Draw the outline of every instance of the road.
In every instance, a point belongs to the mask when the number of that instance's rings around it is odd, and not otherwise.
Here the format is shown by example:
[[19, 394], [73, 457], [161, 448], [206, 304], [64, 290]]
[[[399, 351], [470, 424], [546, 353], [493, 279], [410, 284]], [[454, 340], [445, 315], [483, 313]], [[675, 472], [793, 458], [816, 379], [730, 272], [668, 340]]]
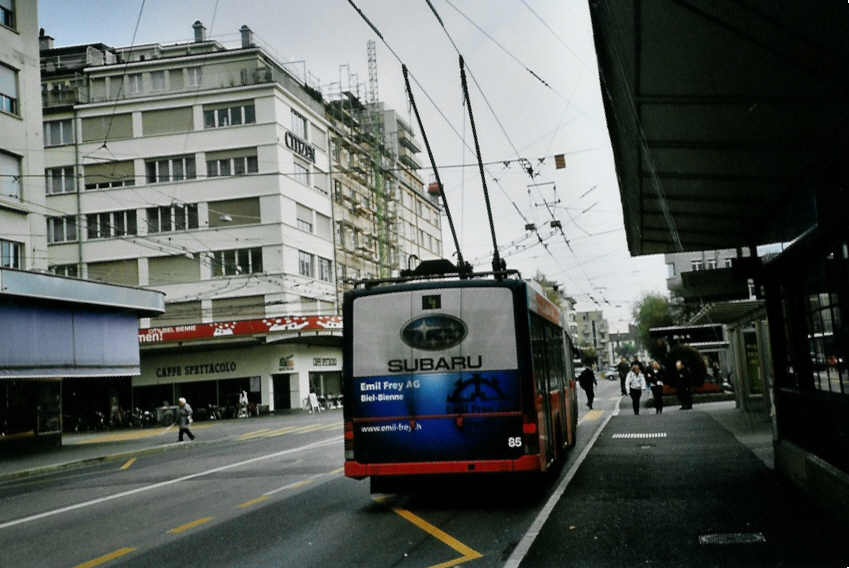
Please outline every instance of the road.
[[[553, 478], [543, 490], [527, 492], [518, 479], [492, 484], [472, 483], [449, 488], [437, 485], [413, 496], [371, 496], [366, 481], [358, 482], [343, 477], [341, 410], [290, 418], [282, 428], [269, 421], [256, 421], [257, 428], [214, 443], [187, 443], [170, 451], [61, 473], [0, 484], [0, 547], [3, 551], [3, 566], [180, 566], [206, 564], [229, 566], [412, 566], [445, 568], [474, 560], [474, 566], [503, 566], [558, 484]], [[594, 411], [588, 411], [581, 391], [578, 442], [559, 475], [566, 475], [595, 431], [618, 404], [618, 383], [600, 381]]]

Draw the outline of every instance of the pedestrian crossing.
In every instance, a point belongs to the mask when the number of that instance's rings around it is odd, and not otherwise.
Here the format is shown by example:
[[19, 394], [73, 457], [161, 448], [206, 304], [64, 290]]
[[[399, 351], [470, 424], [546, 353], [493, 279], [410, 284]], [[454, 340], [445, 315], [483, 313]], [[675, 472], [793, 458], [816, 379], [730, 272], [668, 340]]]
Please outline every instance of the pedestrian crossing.
[[338, 430], [341, 431], [341, 424], [310, 424], [301, 426], [288, 426], [274, 429], [270, 428], [266, 428], [242, 434], [236, 438], [240, 441], [246, 441], [266, 438], [270, 438], [284, 435], [295, 434], [303, 434], [312, 432]]
[[617, 433], [612, 435], [612, 439], [645, 439], [666, 438], [668, 433], [662, 432], [656, 432], [654, 433]]
[[[129, 441], [155, 437], [170, 433], [176, 434], [176, 428], [173, 424], [172, 426], [113, 432], [92, 435], [82, 439], [76, 439], [69, 437], [64, 442], [65, 445], [77, 445]], [[213, 424], [195, 424], [190, 425], [191, 430], [200, 430], [211, 427]]]

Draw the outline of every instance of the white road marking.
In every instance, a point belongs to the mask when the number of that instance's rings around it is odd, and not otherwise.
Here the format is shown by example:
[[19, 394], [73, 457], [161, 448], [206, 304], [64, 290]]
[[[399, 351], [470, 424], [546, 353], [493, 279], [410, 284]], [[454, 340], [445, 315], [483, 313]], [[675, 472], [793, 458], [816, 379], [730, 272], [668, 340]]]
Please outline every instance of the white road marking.
[[509, 557], [504, 565], [505, 568], [518, 568], [524, 558], [545, 524], [556, 505], [570, 482], [594, 445], [611, 418], [619, 414], [619, 408], [617, 404], [612, 413], [608, 415], [592, 437], [566, 475], [557, 487]]
[[256, 457], [204, 471], [118, 493], [71, 505], [10, 521], [0, 524], [0, 529], [6, 528], [57, 515], [63, 513], [84, 508], [105, 502], [152, 490], [171, 485], [184, 481], [205, 476], [249, 464], [281, 456], [334, 444], [342, 439], [342, 435], [332, 438], [308, 444], [303, 446]]

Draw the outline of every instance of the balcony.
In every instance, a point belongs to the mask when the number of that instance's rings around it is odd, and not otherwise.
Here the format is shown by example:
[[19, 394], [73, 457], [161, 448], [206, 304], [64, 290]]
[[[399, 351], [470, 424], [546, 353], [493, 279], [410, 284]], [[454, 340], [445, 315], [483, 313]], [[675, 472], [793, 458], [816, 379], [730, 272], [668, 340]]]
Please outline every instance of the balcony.
[[42, 91], [42, 104], [44, 109], [59, 107], [71, 106], [79, 103], [84, 102], [85, 94], [83, 89], [73, 88], [69, 89]]

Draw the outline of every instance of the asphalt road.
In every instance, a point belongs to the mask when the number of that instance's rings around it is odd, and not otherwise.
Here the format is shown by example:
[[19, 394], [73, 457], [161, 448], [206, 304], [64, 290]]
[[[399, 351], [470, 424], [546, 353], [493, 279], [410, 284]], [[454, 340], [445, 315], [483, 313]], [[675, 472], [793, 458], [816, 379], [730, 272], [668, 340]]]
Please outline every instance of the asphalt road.
[[[170, 451], [41, 477], [0, 483], [0, 547], [3, 566], [169, 566], [204, 565], [227, 566], [451, 566], [475, 559], [474, 566], [501, 566], [522, 538], [557, 483], [553, 476], [542, 486], [537, 478], [529, 485], [517, 479], [489, 483], [437, 484], [414, 495], [373, 497], [366, 482], [343, 478], [341, 411], [300, 418], [288, 427], [272, 429], [273, 424], [256, 421], [256, 428], [228, 440], [205, 444], [187, 443]], [[560, 475], [564, 474], [611, 410], [619, 405], [618, 384], [602, 380], [594, 412], [587, 414], [583, 391], [580, 400], [579, 445], [571, 453]]]

